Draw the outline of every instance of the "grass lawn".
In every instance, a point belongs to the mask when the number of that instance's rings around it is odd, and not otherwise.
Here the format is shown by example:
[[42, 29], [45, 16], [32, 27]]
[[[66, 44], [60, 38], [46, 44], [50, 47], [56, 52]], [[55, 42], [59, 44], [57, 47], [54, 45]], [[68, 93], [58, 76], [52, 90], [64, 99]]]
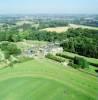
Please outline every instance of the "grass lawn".
[[97, 77], [92, 76], [88, 74], [81, 72], [70, 67], [65, 67], [61, 64], [48, 59], [44, 59], [37, 59], [29, 61], [22, 63], [16, 64], [12, 67], [9, 66], [8, 68], [1, 70], [0, 71], [0, 100], [96, 100], [97, 92], [98, 89], [97, 84]]

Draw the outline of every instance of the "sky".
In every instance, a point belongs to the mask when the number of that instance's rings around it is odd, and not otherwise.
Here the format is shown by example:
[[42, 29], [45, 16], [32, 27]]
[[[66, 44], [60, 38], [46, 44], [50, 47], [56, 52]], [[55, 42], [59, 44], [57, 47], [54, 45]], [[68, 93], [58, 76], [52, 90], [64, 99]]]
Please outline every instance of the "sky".
[[40, 14], [38, 13], [42, 14], [40, 13], [46, 14], [44, 13], [51, 14], [98, 14], [98, 0], [0, 0], [0, 14]]

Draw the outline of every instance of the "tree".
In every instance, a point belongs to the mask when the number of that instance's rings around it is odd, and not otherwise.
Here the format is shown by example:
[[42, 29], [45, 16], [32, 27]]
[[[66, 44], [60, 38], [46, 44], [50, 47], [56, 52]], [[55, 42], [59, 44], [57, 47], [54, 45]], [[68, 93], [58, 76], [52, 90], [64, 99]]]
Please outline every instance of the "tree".
[[78, 65], [77, 68], [82, 68], [82, 69], [90, 67], [89, 66], [89, 64], [84, 58], [80, 57], [74, 57], [73, 63], [76, 65]]
[[11, 55], [15, 55], [16, 56], [20, 54], [21, 54], [21, 50], [18, 48], [16, 44], [10, 42], [4, 41], [6, 42], [2, 42], [0, 45], [1, 50], [4, 51], [5, 57], [7, 60], [10, 56]]
[[5, 58], [4, 54], [0, 49], [0, 62], [5, 60]]
[[13, 43], [9, 43], [7, 46], [7, 48], [6, 48], [10, 55], [17, 55], [21, 53], [21, 51], [17, 46], [17, 45]]

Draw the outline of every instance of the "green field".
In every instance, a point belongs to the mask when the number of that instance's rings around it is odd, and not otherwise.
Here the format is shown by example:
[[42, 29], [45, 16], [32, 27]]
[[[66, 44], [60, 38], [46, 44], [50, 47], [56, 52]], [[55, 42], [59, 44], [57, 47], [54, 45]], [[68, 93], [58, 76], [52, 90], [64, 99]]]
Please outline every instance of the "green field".
[[34, 60], [33, 60], [22, 63], [15, 64], [13, 67], [10, 67], [0, 70], [0, 100], [96, 100], [97, 92], [98, 89], [97, 84], [97, 78], [88, 74], [81, 72], [70, 67], [66, 67], [61, 64], [48, 59], [36, 59]]

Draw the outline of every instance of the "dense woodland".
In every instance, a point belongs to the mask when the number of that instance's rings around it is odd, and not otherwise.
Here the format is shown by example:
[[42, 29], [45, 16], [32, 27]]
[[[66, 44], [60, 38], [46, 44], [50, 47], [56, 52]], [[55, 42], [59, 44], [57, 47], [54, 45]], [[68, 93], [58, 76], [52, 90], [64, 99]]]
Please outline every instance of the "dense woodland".
[[69, 29], [67, 33], [67, 38], [62, 44], [61, 42], [61, 46], [63, 46], [64, 50], [79, 54], [84, 56], [98, 58], [98, 31], [96, 30], [81, 29]]

